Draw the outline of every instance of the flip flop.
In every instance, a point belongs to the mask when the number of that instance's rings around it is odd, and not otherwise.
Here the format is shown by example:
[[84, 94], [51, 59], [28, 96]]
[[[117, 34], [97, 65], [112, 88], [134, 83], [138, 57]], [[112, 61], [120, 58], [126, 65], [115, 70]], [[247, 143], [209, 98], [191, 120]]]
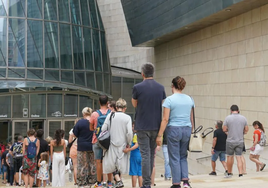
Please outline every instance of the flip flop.
[[261, 171], [263, 171], [264, 167], [265, 169], [266, 164], [263, 164], [263, 165], [260, 170]]

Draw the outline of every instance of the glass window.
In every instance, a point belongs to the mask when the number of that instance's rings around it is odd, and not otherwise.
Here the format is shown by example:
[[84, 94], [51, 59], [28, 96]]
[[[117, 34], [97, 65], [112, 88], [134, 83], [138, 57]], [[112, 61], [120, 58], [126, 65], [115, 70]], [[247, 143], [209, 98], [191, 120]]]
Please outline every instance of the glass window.
[[65, 134], [65, 136], [64, 136], [67, 141], [69, 138], [69, 133], [72, 128], [73, 130], [74, 125], [74, 121], [65, 121], [64, 124], [65, 128], [64, 126]]
[[103, 68], [104, 72], [109, 72], [109, 66], [110, 68], [109, 63], [107, 52], [107, 48], [106, 44], [105, 33], [103, 32], [101, 32], [101, 40], [102, 52], [102, 56]]
[[24, 11], [25, 5], [25, 0], [9, 0], [9, 16], [14, 17], [25, 17]]
[[78, 96], [76, 95], [72, 95], [68, 94], [64, 96], [64, 117], [77, 117], [78, 111]]
[[78, 85], [86, 86], [85, 81], [85, 73], [83, 72], [75, 72], [75, 83]]
[[61, 81], [64, 82], [73, 83], [73, 72], [71, 71], [61, 71]]
[[0, 71], [0, 77], [5, 78], [6, 76], [6, 69], [5, 68], [1, 68]]
[[82, 37], [82, 28], [77, 26], [73, 26], [72, 34], [73, 36], [73, 48], [74, 64], [74, 69], [79, 69], [84, 70], [84, 61], [83, 54]]
[[110, 94], [111, 93], [110, 88], [110, 74], [104, 74], [104, 92]]
[[135, 84], [139, 83], [143, 81], [142, 79], [135, 79]]
[[28, 12], [27, 16], [31, 18], [37, 18], [41, 19], [42, 17], [42, 0], [28, 0], [27, 5], [27, 14]]
[[61, 121], [49, 121], [49, 136], [53, 138], [54, 138], [54, 137], [56, 130], [61, 129]]
[[7, 4], [7, 0], [4, 0], [2, 3], [2, 0], [0, 0], [0, 16], [6, 16], [6, 10]]
[[11, 118], [11, 96], [0, 96], [0, 119], [3, 118]]
[[62, 21], [69, 22], [69, 4], [68, 0], [58, 0], [58, 4], [59, 16], [59, 21]]
[[28, 118], [29, 101], [29, 96], [28, 94], [24, 94], [22, 95], [14, 95], [13, 98], [13, 118], [20, 118], [25, 117], [23, 118]]
[[112, 95], [114, 100], [118, 100], [121, 96], [122, 98], [121, 91], [121, 77], [114, 77], [113, 75], [112, 80]]
[[30, 117], [33, 118], [46, 117], [46, 94], [31, 94], [30, 97]]
[[97, 5], [96, 7], [97, 11], [96, 9], [98, 18], [99, 25], [101, 30], [104, 30], [104, 28], [101, 17], [100, 13], [99, 8]]
[[57, 70], [46, 70], [45, 73], [45, 80], [58, 81], [59, 81], [59, 71]]
[[72, 23], [79, 25], [81, 25], [80, 12], [79, 5], [79, 1], [77, 0], [70, 0], [70, 4], [71, 12]]
[[[0, 18], [0, 34], [1, 32], [0, 39], [0, 66], [6, 66], [6, 60], [7, 44], [7, 33], [6, 29], [7, 25], [7, 19], [5, 18]], [[1, 8], [0, 10], [1, 12]]]
[[57, 20], [57, 8], [56, 4], [57, 6], [56, 0], [44, 0], [44, 19], [49, 20]]
[[100, 52], [100, 44], [99, 31], [97, 30], [92, 30], [93, 34], [93, 42], [94, 58], [95, 70], [98, 71], [102, 71], [101, 59], [100, 55], [101, 57]]
[[99, 91], [103, 91], [103, 81], [102, 74], [100, 73], [96, 73], [96, 80], [97, 90]]
[[28, 20], [27, 40], [27, 67], [43, 67], [43, 23], [40, 21]]
[[64, 69], [73, 69], [72, 62], [72, 57], [71, 42], [71, 38], [70, 25], [62, 24], [60, 24], [60, 34], [61, 32], [60, 39], [60, 50], [61, 64], [61, 68]]
[[95, 70], [93, 69], [93, 65], [92, 48], [92, 44], [91, 33], [91, 29], [83, 27], [85, 28], [83, 28], [84, 40], [84, 46], [85, 62], [85, 66], [87, 70]]
[[9, 68], [8, 71], [8, 77], [11, 78], [25, 78], [25, 69], [13, 69]]
[[86, 75], [87, 83], [87, 87], [94, 90], [96, 88], [95, 85], [95, 79], [94, 72], [87, 72]]
[[93, 99], [92, 99], [88, 96], [79, 96], [79, 108], [80, 106], [79, 113], [79, 117], [83, 117], [83, 116], [82, 112], [83, 108], [88, 107], [93, 109]]
[[132, 91], [134, 84], [134, 79], [130, 78], [123, 78], [123, 95], [122, 97], [126, 100], [127, 104], [127, 112], [134, 112], [134, 108], [131, 103], [132, 95]]
[[47, 97], [47, 116], [50, 117], [62, 117], [62, 95], [60, 94], [48, 94]]
[[9, 19], [9, 24], [8, 51], [8, 62], [9, 66], [19, 67], [23, 67], [25, 66], [24, 61], [25, 63], [25, 20], [21, 19]]
[[94, 28], [98, 28], [98, 24], [97, 15], [96, 11], [95, 0], [89, 0], [90, 15], [91, 19], [92, 27]]
[[43, 69], [28, 69], [27, 72], [27, 78], [32, 79], [41, 79], [42, 81], [43, 77]]
[[45, 22], [45, 64], [46, 68], [57, 68], [59, 67], [58, 46], [58, 25], [57, 23], [49, 22]]
[[99, 100], [95, 99], [94, 100], [94, 106], [93, 111], [99, 109]]
[[88, 26], [90, 26], [89, 16], [88, 1], [89, 0], [80, 0], [81, 10], [82, 19], [83, 25]]

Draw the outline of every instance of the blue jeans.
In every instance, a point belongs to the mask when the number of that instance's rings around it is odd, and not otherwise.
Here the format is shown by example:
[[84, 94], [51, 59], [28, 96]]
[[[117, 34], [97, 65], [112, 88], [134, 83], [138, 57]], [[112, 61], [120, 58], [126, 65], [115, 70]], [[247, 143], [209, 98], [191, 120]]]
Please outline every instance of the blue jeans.
[[164, 157], [165, 171], [165, 178], [171, 178], [171, 172], [169, 162], [169, 158], [167, 145], [163, 145], [162, 148], [163, 153]]
[[137, 131], [138, 144], [139, 144], [142, 160], [142, 171], [143, 185], [146, 186], [150, 186], [151, 184], [151, 176], [154, 165], [154, 160], [156, 145], [156, 140], [158, 132], [159, 131]]
[[166, 130], [169, 159], [169, 163], [171, 168], [172, 176], [172, 183], [175, 184], [180, 184], [181, 180], [188, 180], [188, 169], [187, 154], [188, 156], [187, 150], [191, 134], [191, 127], [183, 126], [168, 126]]

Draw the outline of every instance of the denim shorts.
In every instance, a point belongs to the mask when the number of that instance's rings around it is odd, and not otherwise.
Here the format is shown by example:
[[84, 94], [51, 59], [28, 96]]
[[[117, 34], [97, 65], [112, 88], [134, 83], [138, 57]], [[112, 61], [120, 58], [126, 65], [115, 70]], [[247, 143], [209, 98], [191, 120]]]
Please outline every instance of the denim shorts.
[[94, 143], [93, 145], [94, 159], [97, 160], [102, 160], [103, 156], [103, 149], [97, 144], [99, 143]]
[[214, 154], [212, 155], [211, 160], [215, 162], [219, 157], [220, 159], [220, 161], [225, 161], [225, 157], [226, 153], [225, 151], [218, 151], [214, 150]]

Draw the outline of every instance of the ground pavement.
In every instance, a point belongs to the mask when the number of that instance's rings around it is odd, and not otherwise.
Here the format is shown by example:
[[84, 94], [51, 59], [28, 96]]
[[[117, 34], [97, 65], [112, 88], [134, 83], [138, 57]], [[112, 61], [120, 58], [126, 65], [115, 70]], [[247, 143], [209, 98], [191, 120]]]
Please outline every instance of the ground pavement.
[[[253, 187], [268, 188], [268, 168], [261, 172], [252, 172], [248, 174], [243, 177], [238, 178], [238, 174], [233, 174], [235, 175], [231, 178], [226, 179], [223, 174], [218, 174], [218, 176], [200, 175], [190, 176], [190, 180], [192, 188], [251, 188]], [[157, 156], [156, 159], [156, 175], [155, 182], [156, 186], [151, 188], [168, 188], [172, 185], [171, 181], [165, 181], [163, 177], [160, 175], [164, 173], [164, 162], [162, 158]], [[131, 180], [130, 176], [125, 175], [123, 176], [123, 180], [125, 187], [126, 188], [132, 188], [131, 184]], [[68, 174], [66, 174], [66, 188], [76, 188], [73, 184], [73, 182], [69, 182], [68, 178]], [[0, 188], [5, 187], [1, 181]], [[236, 168], [236, 166], [233, 167]], [[47, 186], [50, 187], [52, 186]]]

